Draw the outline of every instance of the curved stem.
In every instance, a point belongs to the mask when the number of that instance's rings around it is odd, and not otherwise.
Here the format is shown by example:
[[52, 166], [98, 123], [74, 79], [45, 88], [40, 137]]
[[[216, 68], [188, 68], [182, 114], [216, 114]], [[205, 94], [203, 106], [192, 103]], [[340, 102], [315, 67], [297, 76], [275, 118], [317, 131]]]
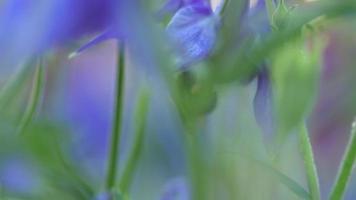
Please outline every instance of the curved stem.
[[119, 149], [121, 133], [122, 121], [122, 115], [124, 96], [124, 90], [125, 68], [125, 60], [124, 45], [119, 45], [119, 50], [118, 48], [119, 53], [118, 60], [116, 80], [116, 90], [114, 106], [114, 114], [112, 124], [112, 131], [110, 139], [110, 143], [107, 168], [106, 175], [105, 189], [108, 191], [111, 191], [115, 185], [116, 181], [117, 170], [117, 166], [119, 153]]
[[19, 134], [24, 134], [26, 129], [33, 119], [35, 113], [38, 108], [43, 92], [44, 84], [45, 72], [43, 68], [43, 64], [42, 59], [39, 59], [38, 62], [33, 83], [30, 100], [26, 108], [25, 112], [23, 116], [20, 120], [19, 127], [18, 125], [17, 132]]
[[330, 200], [339, 200], [343, 199], [344, 193], [346, 189], [349, 180], [352, 172], [356, 157], [356, 118], [353, 123], [349, 142], [346, 149], [342, 163], [340, 166], [339, 172], [335, 183], [330, 196]]
[[320, 196], [319, 181], [316, 167], [313, 154], [312, 145], [311, 145], [309, 137], [307, 128], [305, 124], [301, 124], [299, 132], [300, 148], [303, 157], [307, 178], [309, 191], [311, 198], [311, 200], [320, 200]]
[[146, 123], [147, 115], [149, 107], [150, 95], [148, 90], [142, 89], [139, 96], [138, 101], [136, 105], [135, 118], [135, 127], [136, 127], [133, 144], [129, 153], [128, 158], [123, 171], [123, 174], [120, 180], [119, 185], [120, 191], [124, 194], [129, 192], [134, 173], [137, 167], [138, 162], [142, 151], [144, 140], [145, 127]]

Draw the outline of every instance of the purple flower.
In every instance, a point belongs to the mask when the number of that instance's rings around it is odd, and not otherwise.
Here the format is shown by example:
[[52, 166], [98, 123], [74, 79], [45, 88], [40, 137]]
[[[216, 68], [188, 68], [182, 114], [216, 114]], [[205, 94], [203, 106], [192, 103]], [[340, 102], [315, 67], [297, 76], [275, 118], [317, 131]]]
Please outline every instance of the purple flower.
[[[167, 32], [173, 42], [176, 52], [178, 55], [178, 63], [180, 67], [185, 67], [200, 61], [208, 56], [214, 47], [217, 36], [217, 30], [220, 19], [219, 15], [213, 12], [208, 1], [204, 0], [186, 0], [182, 1], [170, 1], [163, 7], [172, 7], [173, 5], [177, 5], [178, 12], [173, 17], [167, 28]], [[88, 48], [108, 39], [120, 39], [133, 44], [129, 44], [129, 46], [137, 46], [137, 42], [134, 37], [136, 37], [138, 33], [125, 30], [119, 30], [115, 28], [118, 26], [110, 26], [107, 29], [90, 41], [79, 48], [76, 52], [71, 55], [71, 57], [76, 55]], [[123, 25], [118, 27], [124, 27], [129, 26], [129, 21], [122, 20], [121, 22], [114, 22]], [[120, 6], [129, 8], [136, 3], [121, 3]], [[130, 19], [135, 18], [131, 21], [138, 21], [135, 16], [127, 18]], [[141, 48], [148, 45], [140, 44]], [[137, 53], [142, 54], [145, 50]], [[144, 55], [140, 57], [145, 57]]]
[[273, 134], [274, 128], [273, 104], [272, 99], [272, 92], [270, 76], [266, 66], [264, 66], [257, 76], [257, 86], [256, 93], [254, 99], [254, 107], [255, 117], [257, 122], [264, 133], [265, 133], [268, 139]]
[[103, 193], [99, 193], [93, 200], [114, 200], [118, 199], [123, 200], [128, 199], [119, 194], [115, 192], [107, 193], [109, 192], [101, 192]]
[[217, 37], [217, 31], [219, 24], [220, 19], [219, 15], [214, 13], [211, 8], [211, 7], [203, 3], [198, 4], [198, 3], [181, 8], [174, 16], [170, 22], [167, 27], [167, 32], [174, 45], [177, 47], [178, 61], [178, 65], [182, 68], [184, 68], [199, 61], [200, 61], [209, 56], [215, 45]]
[[[260, 70], [255, 74], [257, 80], [257, 84], [256, 93], [254, 99], [254, 107], [255, 117], [258, 124], [267, 137], [266, 138], [272, 134], [274, 130], [274, 121], [273, 110], [272, 93], [271, 82], [269, 73], [268, 68], [268, 62], [264, 61], [260, 66]], [[266, 36], [271, 33], [271, 28], [268, 17], [265, 0], [258, 0], [255, 5], [249, 8], [248, 12], [244, 19], [242, 26], [243, 31], [242, 37], [253, 38], [254, 44], [258, 44], [259, 42], [263, 41]]]
[[111, 194], [107, 193], [100, 193], [100, 194], [96, 196], [93, 200], [113, 200], [113, 198]]
[[83, 45], [78, 49], [76, 51], [69, 55], [69, 59], [70, 58], [74, 57], [81, 53], [87, 49], [92, 47], [104, 41], [111, 39], [118, 39], [120, 34], [119, 35], [119, 31], [113, 27], [110, 27], [98, 35], [88, 42]]
[[258, 0], [254, 6], [250, 8], [247, 18], [247, 24], [249, 31], [249, 32], [253, 33], [254, 37], [258, 38], [256, 39], [261, 39], [261, 37], [266, 37], [270, 32], [271, 34], [271, 27], [269, 21], [265, 0]]
[[134, 0], [121, 0], [115, 5], [120, 8], [114, 10], [114, 14], [112, 15], [112, 19], [94, 38], [87, 42], [69, 56], [69, 57], [73, 57], [81, 53], [87, 49], [92, 47], [106, 40], [115, 39], [125, 43], [133, 43], [132, 41], [138, 40], [143, 34], [141, 31], [138, 37], [137, 32], [137, 28], [141, 26], [145, 23], [143, 19], [144, 15], [142, 10], [140, 9], [140, 5], [138, 1]]
[[208, 7], [210, 5], [208, 0], [168, 0], [162, 7], [159, 11], [158, 14], [159, 17], [162, 17], [167, 14], [173, 14], [177, 12], [180, 9], [186, 6], [193, 5], [203, 5]]
[[56, 46], [61, 46], [87, 35], [102, 31], [113, 25], [117, 21], [117, 17], [115, 13], [117, 13], [119, 8], [118, 3], [122, 1], [108, 0], [53, 0], [49, 1], [45, 0], [13, 0], [6, 1], [1, 5], [0, 12], [0, 62], [1, 66], [14, 66], [19, 64], [34, 55]]
[[165, 185], [162, 196], [161, 195], [160, 200], [190, 200], [190, 193], [188, 185], [185, 179], [183, 178], [177, 178], [170, 181]]
[[23, 160], [16, 159], [14, 155], [12, 155], [14, 158], [2, 160], [0, 167], [0, 191], [2, 192], [5, 190], [12, 193], [16, 193], [29, 195], [31, 192], [36, 191], [39, 187], [40, 181], [38, 177], [39, 174], [35, 171], [32, 165]]

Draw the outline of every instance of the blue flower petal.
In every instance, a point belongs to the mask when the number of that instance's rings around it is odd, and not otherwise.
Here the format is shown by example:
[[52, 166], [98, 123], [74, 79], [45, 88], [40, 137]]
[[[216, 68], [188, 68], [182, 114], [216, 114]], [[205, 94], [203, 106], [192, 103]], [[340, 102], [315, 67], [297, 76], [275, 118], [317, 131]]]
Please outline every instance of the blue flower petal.
[[167, 14], [173, 14], [183, 7], [191, 5], [202, 5], [209, 6], [209, 1], [207, 0], [167, 0], [166, 2], [158, 12], [158, 15], [160, 18]]
[[270, 138], [272, 137], [267, 137], [272, 135], [274, 130], [274, 119], [273, 110], [272, 93], [271, 82], [267, 69], [264, 67], [257, 77], [257, 88], [254, 100], [254, 105], [255, 117], [258, 124], [262, 130], [262, 132], [266, 134], [266, 138]]
[[247, 21], [249, 29], [253, 32], [256, 37], [259, 38], [266, 37], [267, 34], [271, 33], [271, 28], [268, 16], [265, 0], [258, 0], [255, 6], [249, 9]]
[[69, 55], [69, 58], [72, 58], [78, 55], [87, 49], [97, 45], [98, 44], [106, 40], [113, 39], [118, 39], [120, 34], [114, 29], [109, 29], [107, 30], [95, 37], [91, 40], [83, 45], [78, 49], [74, 52]]
[[187, 183], [185, 179], [183, 178], [177, 178], [172, 180], [166, 184], [161, 197], [160, 200], [190, 200], [190, 191]]
[[219, 24], [219, 16], [214, 14], [211, 8], [207, 6], [195, 4], [196, 5], [187, 6], [179, 10], [174, 16], [169, 24], [168, 23], [167, 31], [174, 44], [177, 46], [178, 52], [178, 58], [180, 67], [185, 67], [189, 65], [199, 61], [207, 57], [211, 52], [214, 47], [216, 41], [217, 35], [217, 28]]

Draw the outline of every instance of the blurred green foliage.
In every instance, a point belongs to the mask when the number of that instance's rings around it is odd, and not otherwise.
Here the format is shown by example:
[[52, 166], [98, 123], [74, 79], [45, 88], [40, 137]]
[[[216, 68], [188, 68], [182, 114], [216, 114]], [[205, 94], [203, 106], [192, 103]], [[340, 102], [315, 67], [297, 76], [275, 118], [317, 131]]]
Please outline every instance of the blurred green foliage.
[[[313, 26], [313, 20], [322, 18], [320, 24], [328, 23], [330, 19], [355, 15], [356, 3], [350, 0], [340, 1], [319, 1], [288, 11], [285, 5], [280, 4], [272, 18], [276, 30], [261, 41], [257, 42], [248, 37], [241, 39], [241, 16], [249, 1], [235, 0], [227, 7], [222, 26], [219, 43], [213, 56], [202, 64], [205, 70], [193, 70], [176, 73], [171, 66], [170, 56], [162, 45], [152, 50], [154, 55], [161, 58], [157, 59], [167, 83], [184, 125], [190, 133], [200, 128], [209, 118], [208, 114], [220, 109], [219, 104], [220, 99], [224, 99], [224, 89], [230, 86], [237, 91], [241, 89], [234, 84], [250, 80], [258, 72], [262, 62], [267, 61], [272, 79], [274, 106], [277, 118], [277, 131], [284, 142], [288, 143], [288, 135], [305, 121], [311, 112], [319, 90], [320, 76], [325, 41], [319, 32], [309, 32], [307, 26]], [[260, 156], [260, 152], [254, 148], [258, 146], [263, 149], [265, 144], [255, 138], [258, 131], [250, 129], [249, 124], [256, 126], [252, 116], [246, 116], [251, 110], [244, 110], [250, 99], [245, 101], [241, 98], [233, 104], [240, 107], [238, 111], [229, 107], [228, 114], [219, 115], [220, 121], [231, 119], [229, 114], [239, 111], [240, 119], [233, 122], [242, 127], [229, 130], [222, 128], [218, 130], [219, 139], [208, 144], [202, 137], [210, 136], [196, 133], [187, 137], [187, 151], [192, 166], [192, 172], [206, 177], [196, 180], [204, 192], [212, 195], [211, 199], [218, 199], [213, 193], [217, 190], [221, 193], [226, 194], [228, 199], [241, 199], [269, 197], [282, 197], [310, 199], [310, 191], [306, 191], [300, 181], [289, 175], [266, 155]], [[41, 180], [37, 190], [30, 194], [14, 194], [8, 191], [4, 191], [5, 196], [15, 196], [3, 199], [91, 199], [99, 192], [101, 183], [93, 182], [75, 160], [70, 156], [71, 140], [72, 136], [66, 128], [68, 125], [46, 120], [44, 116], [34, 117], [25, 129], [23, 136], [15, 135], [28, 94], [23, 91], [33, 73], [33, 67], [23, 67], [0, 91], [0, 165], [4, 164], [7, 158], [17, 155], [31, 162], [38, 170]], [[126, 168], [123, 170], [121, 190], [125, 196], [116, 199], [129, 199], [133, 173], [142, 150], [146, 118], [148, 111], [148, 97], [144, 95], [137, 105], [137, 111], [135, 123], [136, 134]], [[278, 183], [282, 183], [288, 193], [279, 196], [273, 193], [280, 188]], [[148, 35], [160, 32], [160, 26], [153, 30], [148, 31]], [[162, 42], [156, 34], [153, 40], [146, 43]], [[239, 137], [225, 133], [243, 131]], [[151, 2], [145, 2], [151, 8], [156, 6]], [[226, 156], [225, 151], [231, 152], [232, 156]], [[292, 165], [287, 167], [291, 170], [295, 170]], [[244, 92], [241, 96], [249, 96]], [[237, 46], [235, 41], [241, 41]]]

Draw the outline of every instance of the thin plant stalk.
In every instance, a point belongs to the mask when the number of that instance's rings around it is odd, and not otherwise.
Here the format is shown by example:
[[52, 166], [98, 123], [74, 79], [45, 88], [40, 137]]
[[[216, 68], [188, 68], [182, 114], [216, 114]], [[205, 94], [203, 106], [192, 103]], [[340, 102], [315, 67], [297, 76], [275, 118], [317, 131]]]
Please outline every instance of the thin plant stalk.
[[112, 124], [112, 130], [110, 140], [110, 145], [108, 155], [106, 176], [105, 185], [105, 189], [110, 192], [114, 187], [116, 183], [117, 171], [119, 151], [121, 133], [122, 125], [122, 115], [123, 111], [124, 93], [125, 66], [125, 54], [124, 45], [120, 44], [118, 49], [119, 53], [118, 60], [116, 76], [116, 87], [114, 107], [114, 114]]
[[199, 151], [198, 142], [196, 137], [198, 136], [194, 135], [190, 135], [186, 145], [188, 146], [188, 161], [190, 165], [190, 174], [192, 186], [192, 197], [193, 199], [202, 200], [204, 199], [204, 184], [202, 181], [202, 176], [204, 176], [202, 170], [204, 170], [201, 166], [200, 162]]
[[319, 177], [318, 179], [318, 176], [316, 166], [314, 159], [314, 157], [312, 147], [309, 136], [307, 128], [305, 124], [301, 124], [299, 132], [300, 148], [304, 162], [304, 167], [305, 167], [308, 185], [310, 197], [311, 200], [320, 200]]
[[223, 4], [221, 5], [221, 9], [219, 14], [222, 15], [223, 15], [225, 11], [227, 6], [228, 6], [230, 0], [223, 0]]
[[356, 118], [352, 125], [352, 128], [349, 142], [345, 151], [343, 159], [339, 169], [338, 175], [335, 183], [330, 196], [330, 200], [339, 200], [343, 199], [344, 194], [348, 183], [350, 179], [356, 157]]
[[203, 156], [199, 142], [199, 129], [197, 123], [194, 123], [189, 125], [185, 127], [185, 145], [189, 168], [190, 174], [190, 179], [192, 186], [192, 199], [197, 200], [202, 200], [206, 199], [206, 194], [205, 188], [207, 183], [205, 180], [205, 166], [202, 165], [202, 156]]
[[265, 0], [266, 7], [268, 16], [270, 23], [272, 22], [272, 17], [275, 10], [275, 6], [273, 0]]
[[17, 134], [21, 135], [25, 133], [28, 126], [32, 121], [35, 114], [38, 109], [40, 102], [41, 98], [43, 95], [44, 86], [45, 72], [42, 59], [40, 58], [39, 57], [38, 61], [33, 82], [32, 91], [31, 89], [30, 99], [28, 103], [24, 113], [20, 121], [19, 125], [17, 129]]
[[125, 194], [129, 192], [135, 171], [137, 167], [137, 164], [140, 158], [142, 151], [144, 141], [144, 137], [147, 115], [149, 109], [150, 95], [148, 89], [141, 89], [136, 106], [135, 117], [135, 126], [136, 128], [134, 137], [134, 141], [130, 151], [129, 152], [128, 158], [124, 167], [122, 176], [119, 183], [119, 188], [122, 193]]

